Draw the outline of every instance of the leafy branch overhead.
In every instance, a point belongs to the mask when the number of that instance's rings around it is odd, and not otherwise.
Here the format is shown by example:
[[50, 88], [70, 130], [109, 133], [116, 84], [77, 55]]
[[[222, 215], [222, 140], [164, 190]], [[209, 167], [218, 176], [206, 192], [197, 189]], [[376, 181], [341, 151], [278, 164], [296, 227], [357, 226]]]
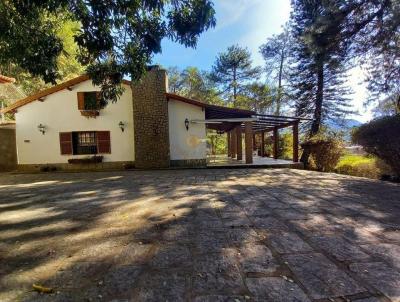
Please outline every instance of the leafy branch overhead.
[[57, 61], [58, 57], [63, 53], [64, 47], [62, 41], [56, 34], [56, 25], [52, 22], [47, 22], [48, 18], [67, 14], [68, 19], [79, 22], [82, 26], [74, 38], [79, 48], [77, 57], [80, 63], [87, 67], [87, 72], [93, 78], [93, 83], [102, 87], [103, 97], [109, 100], [115, 101], [121, 91], [120, 84], [125, 75], [130, 76], [133, 81], [138, 81], [146, 71], [146, 67], [150, 64], [153, 55], [161, 52], [161, 42], [165, 37], [189, 47], [195, 47], [200, 34], [216, 24], [215, 13], [211, 0], [109, 0], [105, 1], [61, 0], [56, 1], [42, 0], [40, 1], [1, 1], [0, 6], [0, 50], [2, 54], [0, 58], [0, 63], [11, 62], [34, 76], [39, 76], [46, 82], [55, 83], [60, 76]]

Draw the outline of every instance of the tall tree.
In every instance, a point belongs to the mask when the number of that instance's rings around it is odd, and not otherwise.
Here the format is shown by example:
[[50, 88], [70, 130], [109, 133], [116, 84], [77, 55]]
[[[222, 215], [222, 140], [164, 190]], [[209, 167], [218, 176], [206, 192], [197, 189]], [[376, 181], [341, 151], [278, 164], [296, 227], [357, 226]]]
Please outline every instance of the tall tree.
[[396, 103], [400, 106], [400, 0], [384, 0], [380, 1], [368, 0], [348, 1], [342, 6], [340, 11], [335, 11], [331, 13], [336, 20], [338, 14], [341, 18], [340, 22], [344, 24], [343, 39], [351, 43], [352, 54], [359, 58], [367, 71], [367, 87], [370, 92], [370, 96], [369, 101], [375, 102], [379, 102], [388, 97], [394, 99]]
[[235, 106], [236, 104], [238, 94], [248, 81], [257, 79], [261, 73], [261, 68], [252, 66], [251, 54], [248, 50], [237, 45], [233, 45], [228, 48], [227, 51], [218, 55], [212, 68], [211, 77], [214, 82], [221, 86], [221, 91], [228, 99], [228, 101], [232, 101]]
[[[342, 0], [327, 1], [319, 0], [292, 0], [291, 28], [295, 41], [293, 49], [293, 60], [291, 80], [297, 115], [313, 117], [308, 135], [313, 136], [319, 132], [322, 122], [329, 118], [337, 118], [350, 112], [348, 96], [351, 91], [345, 86], [348, 67], [348, 44], [342, 39], [341, 35], [343, 28], [342, 24], [337, 22], [330, 22], [331, 15], [327, 12], [339, 10]], [[307, 165], [310, 153], [306, 148], [303, 152], [301, 160]]]
[[173, 67], [168, 69], [169, 78], [172, 77], [172, 81], [169, 81], [169, 90], [172, 92], [177, 93], [183, 96], [205, 102], [211, 104], [217, 104], [221, 105], [223, 103], [219, 95], [217, 88], [215, 84], [210, 78], [209, 73], [205, 71], [201, 71], [195, 67], [188, 67], [181, 71], [175, 67]]
[[273, 36], [267, 40], [267, 42], [260, 47], [260, 51], [266, 63], [266, 67], [267, 75], [273, 77], [273, 79], [277, 81], [277, 88], [275, 100], [275, 114], [280, 116], [283, 99], [284, 95], [283, 82], [288, 82], [289, 69], [288, 62], [290, 54], [290, 49], [292, 45], [292, 39], [288, 24], [284, 28], [282, 33]]
[[247, 84], [244, 88], [242, 92], [238, 97], [237, 104], [238, 107], [246, 109], [255, 111], [256, 113], [263, 114], [269, 114], [273, 113], [273, 93], [271, 88], [267, 84], [256, 82], [252, 82], [254, 83]]
[[184, 81], [182, 77], [182, 73], [180, 69], [176, 66], [172, 66], [174, 67], [170, 67], [167, 69], [168, 75], [168, 84], [169, 92], [174, 93], [181, 93], [181, 92], [183, 89]]
[[[80, 29], [79, 23], [70, 20], [65, 12], [64, 14], [59, 14], [58, 18], [47, 18], [48, 22], [54, 23], [52, 25], [55, 29], [57, 37], [61, 40], [64, 47], [63, 51], [57, 59], [57, 65], [59, 72], [59, 80], [64, 81], [76, 77], [84, 72], [84, 68], [78, 61], [76, 57], [78, 53], [78, 47], [74, 40], [74, 35], [78, 33]], [[11, 59], [5, 60], [0, 65], [0, 73], [6, 74], [15, 78], [16, 80], [16, 85], [27, 95], [32, 94], [51, 85], [50, 83], [46, 83], [38, 76], [34, 76], [16, 64], [13, 64]]]
[[86, 70], [92, 78], [94, 84], [101, 86], [104, 99], [115, 101], [122, 92], [121, 81], [125, 75], [130, 76], [133, 82], [138, 81], [146, 71], [146, 66], [150, 64], [153, 54], [161, 53], [161, 42], [163, 38], [169, 38], [188, 47], [195, 47], [199, 36], [202, 32], [215, 25], [215, 13], [211, 0], [120, 0], [98, 1], [64, 0], [44, 0], [40, 1], [0, 1], [0, 60], [13, 63], [34, 75], [40, 77], [46, 82], [54, 83], [60, 76], [57, 60], [65, 49], [61, 39], [57, 35], [55, 25], [51, 22], [47, 22], [47, 16], [57, 17], [60, 11], [68, 11], [70, 20], [80, 22], [81, 28], [74, 38], [79, 48], [78, 60], [82, 65], [87, 66]]

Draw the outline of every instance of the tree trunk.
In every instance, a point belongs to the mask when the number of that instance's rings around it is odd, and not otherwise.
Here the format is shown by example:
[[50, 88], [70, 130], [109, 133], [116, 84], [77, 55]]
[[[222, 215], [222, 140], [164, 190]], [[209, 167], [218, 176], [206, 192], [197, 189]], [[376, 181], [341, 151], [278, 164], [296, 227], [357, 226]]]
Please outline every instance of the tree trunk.
[[[315, 106], [312, 124], [309, 134], [309, 138], [310, 138], [318, 133], [320, 129], [322, 114], [322, 107], [324, 95], [324, 65], [323, 60], [320, 60], [317, 71], [317, 89], [315, 102]], [[301, 159], [301, 163], [302, 161], [307, 169], [309, 162], [310, 150], [306, 147], [303, 151]]]
[[281, 102], [282, 94], [282, 77], [284, 58], [284, 53], [282, 50], [281, 56], [279, 72], [278, 77], [278, 92], [276, 105], [276, 109], [275, 113], [276, 115], [280, 115]]
[[237, 96], [237, 72], [235, 67], [233, 70], [233, 88], [234, 92], [233, 97], [234, 106], [236, 106]]

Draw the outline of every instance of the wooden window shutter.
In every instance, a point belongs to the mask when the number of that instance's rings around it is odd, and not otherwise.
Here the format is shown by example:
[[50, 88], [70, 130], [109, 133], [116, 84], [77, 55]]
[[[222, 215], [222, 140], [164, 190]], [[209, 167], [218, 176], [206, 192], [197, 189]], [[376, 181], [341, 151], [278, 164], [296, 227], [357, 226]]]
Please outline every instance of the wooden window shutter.
[[100, 109], [101, 105], [101, 100], [102, 96], [101, 91], [97, 91], [96, 94], [97, 108]]
[[77, 92], [78, 106], [78, 110], [84, 110], [85, 108], [85, 101], [84, 92]]
[[97, 141], [98, 153], [111, 153], [110, 134], [110, 132], [108, 131], [99, 131], [96, 133], [97, 137]]
[[73, 154], [73, 153], [72, 132], [61, 132], [59, 133], [60, 139], [60, 146], [61, 154], [64, 155], [69, 155]]

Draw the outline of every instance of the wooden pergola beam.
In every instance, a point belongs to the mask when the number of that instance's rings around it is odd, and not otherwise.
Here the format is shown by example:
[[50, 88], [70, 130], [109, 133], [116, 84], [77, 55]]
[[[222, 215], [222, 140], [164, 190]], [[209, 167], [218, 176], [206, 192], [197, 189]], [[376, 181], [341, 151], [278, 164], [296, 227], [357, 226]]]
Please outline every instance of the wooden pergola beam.
[[231, 158], [236, 158], [237, 150], [237, 141], [236, 132], [234, 128], [232, 131], [231, 129], [231, 142], [232, 146], [231, 153]]
[[273, 136], [274, 146], [273, 151], [274, 159], [278, 159], [278, 158], [279, 136], [278, 129], [276, 126], [273, 130]]
[[227, 133], [226, 131], [227, 139], [227, 151], [228, 157], [231, 157], [231, 134], [229, 130]]
[[298, 134], [299, 130], [298, 129], [299, 124], [298, 122], [294, 124], [292, 129], [293, 133], [293, 162], [298, 162], [299, 160], [299, 139]]
[[245, 122], [245, 150], [246, 160], [246, 164], [249, 164], [253, 163], [253, 144], [252, 139], [253, 141], [253, 135], [252, 122]]
[[261, 157], [264, 157], [265, 155], [265, 132], [263, 131], [261, 131], [261, 149], [260, 147], [261, 151]]
[[240, 125], [239, 125], [235, 128], [236, 132], [236, 144], [237, 156], [237, 160], [241, 160], [243, 159], [242, 150], [242, 133]]

